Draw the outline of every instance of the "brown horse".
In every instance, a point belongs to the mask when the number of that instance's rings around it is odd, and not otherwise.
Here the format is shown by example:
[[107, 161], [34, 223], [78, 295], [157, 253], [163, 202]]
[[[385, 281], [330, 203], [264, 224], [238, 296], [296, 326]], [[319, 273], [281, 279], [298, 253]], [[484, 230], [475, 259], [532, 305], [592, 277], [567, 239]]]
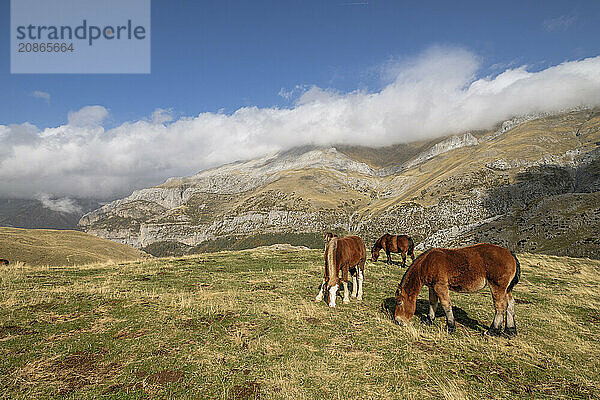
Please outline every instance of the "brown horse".
[[352, 276], [353, 282], [352, 296], [362, 301], [363, 293], [364, 267], [366, 260], [366, 251], [364, 243], [358, 236], [349, 236], [342, 238], [333, 235], [326, 246], [325, 253], [325, 272], [323, 281], [320, 287], [320, 291], [315, 299], [317, 302], [322, 301], [326, 285], [329, 295], [329, 307], [335, 307], [337, 290], [338, 290], [340, 280], [339, 276], [340, 270], [342, 274], [341, 280], [344, 288], [344, 294], [343, 303], [349, 303], [348, 288], [348, 273], [350, 272]]
[[408, 269], [404, 275], [396, 293], [395, 321], [399, 324], [407, 323], [415, 313], [417, 297], [423, 286], [428, 286], [430, 308], [426, 323], [431, 324], [435, 318], [435, 313], [439, 300], [446, 314], [446, 329], [450, 332], [455, 331], [455, 323], [449, 294], [449, 290], [460, 292], [475, 292], [489, 285], [494, 303], [496, 313], [492, 324], [487, 333], [491, 335], [499, 335], [504, 321], [506, 322], [505, 333], [510, 336], [516, 335], [514, 302], [511, 292], [520, 279], [520, 264], [514, 253], [500, 246], [484, 243], [457, 249], [432, 249], [421, 255]]
[[0, 265], [9, 265], [9, 261], [5, 259], [0, 259]]
[[406, 266], [406, 254], [410, 255], [412, 261], [414, 264], [414, 243], [412, 238], [406, 235], [391, 235], [386, 233], [376, 241], [371, 250], [372, 254], [372, 261], [376, 262], [379, 256], [380, 249], [383, 249], [387, 256], [387, 263], [391, 265], [392, 261], [390, 253], [392, 252], [401, 253], [402, 257], [402, 267]]

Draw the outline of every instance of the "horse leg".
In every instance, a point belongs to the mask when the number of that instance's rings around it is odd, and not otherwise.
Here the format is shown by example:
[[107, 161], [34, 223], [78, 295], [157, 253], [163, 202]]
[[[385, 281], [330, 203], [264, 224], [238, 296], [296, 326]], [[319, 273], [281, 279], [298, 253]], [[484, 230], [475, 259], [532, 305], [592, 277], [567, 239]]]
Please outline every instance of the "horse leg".
[[507, 298], [507, 294], [503, 290], [496, 286], [491, 286], [491, 291], [495, 309], [495, 316], [491, 326], [485, 334], [492, 336], [497, 336], [501, 334], [502, 325], [504, 321], [507, 310], [508, 303]]
[[402, 263], [401, 267], [404, 268], [406, 265], [406, 252], [402, 251], [401, 256], [402, 254]]
[[414, 252], [411, 252], [410, 256], [411, 258], [411, 265], [414, 264]]
[[358, 266], [355, 270], [354, 274], [352, 274], [352, 282], [353, 284], [352, 288], [352, 292], [351, 296], [355, 298], [357, 297], [358, 292], [357, 281], [357, 277], [359, 269]]
[[315, 302], [319, 302], [323, 300], [324, 292], [325, 289], [327, 284], [328, 276], [328, 271], [327, 260], [325, 260], [325, 269], [324, 274], [323, 281], [320, 287], [320, 290], [318, 294], [315, 298]]
[[337, 292], [339, 285], [337, 284], [329, 288], [329, 307], [334, 308], [336, 307], [336, 300]]
[[318, 294], [315, 298], [315, 302], [319, 302], [323, 300], [324, 293], [324, 289], [326, 285], [326, 279], [324, 278], [321, 285], [320, 286], [320, 290]]
[[429, 312], [425, 321], [426, 326], [427, 325], [432, 325], [436, 317], [436, 312], [438, 305], [439, 299], [432, 286], [429, 289]]
[[349, 270], [348, 266], [343, 266], [341, 270], [341, 278], [342, 284], [344, 291], [343, 299], [343, 303], [348, 303], [350, 302], [349, 297], [348, 282], [348, 278]]
[[504, 332], [507, 336], [516, 336], [517, 332], [515, 320], [515, 310], [514, 312], [515, 301], [510, 291], [507, 295], [507, 301], [506, 322], [506, 326]]
[[455, 330], [455, 320], [453, 315], [452, 306], [449, 294], [448, 287], [446, 286], [438, 286], [435, 288], [435, 292], [445, 312], [446, 316], [446, 329], [448, 333], [453, 333]]
[[362, 260], [357, 267], [358, 281], [358, 287], [357, 300], [362, 300], [363, 298], [363, 290], [364, 270], [365, 260]]
[[387, 263], [388, 265], [392, 265], [392, 261], [390, 252], [386, 250], [387, 259]]

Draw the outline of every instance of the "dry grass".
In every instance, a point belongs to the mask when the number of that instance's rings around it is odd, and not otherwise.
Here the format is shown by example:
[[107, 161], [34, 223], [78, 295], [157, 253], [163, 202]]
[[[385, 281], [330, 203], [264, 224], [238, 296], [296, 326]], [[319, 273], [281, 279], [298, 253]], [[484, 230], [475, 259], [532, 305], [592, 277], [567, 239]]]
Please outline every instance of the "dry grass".
[[37, 266], [50, 265], [56, 266], [69, 265], [80, 265], [89, 263], [130, 261], [141, 258], [145, 255], [132, 247], [107, 240], [78, 231], [64, 230], [34, 229], [27, 229], [0, 227], [0, 258], [8, 259], [13, 264], [19, 262]]
[[[322, 258], [319, 251], [258, 249], [249, 251], [217, 253], [186, 257], [68, 267], [12, 266], [1, 275], [0, 308], [0, 370], [4, 398], [148, 398], [297, 399], [329, 398], [376, 399], [573, 398], [591, 398], [600, 396], [599, 314], [596, 305], [600, 290], [600, 261], [523, 254], [519, 256], [523, 268], [522, 281], [516, 288], [518, 337], [512, 339], [483, 337], [481, 331], [493, 317], [490, 294], [452, 295], [458, 324], [455, 335], [446, 335], [440, 318], [433, 327], [422, 326], [416, 316], [407, 328], [393, 325], [386, 308], [393, 307], [393, 293], [403, 271], [380, 263], [367, 264], [364, 302], [341, 304], [334, 310], [313, 301], [320, 279]], [[423, 293], [417, 311], [424, 311], [427, 295]]]

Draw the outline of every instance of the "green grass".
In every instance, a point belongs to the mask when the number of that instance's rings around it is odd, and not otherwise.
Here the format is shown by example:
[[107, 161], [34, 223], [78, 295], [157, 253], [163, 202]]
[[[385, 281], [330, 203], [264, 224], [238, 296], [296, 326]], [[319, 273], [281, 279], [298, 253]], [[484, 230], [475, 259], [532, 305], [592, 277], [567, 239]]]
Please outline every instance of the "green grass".
[[[338, 305], [334, 310], [313, 301], [322, 275], [322, 252], [317, 250], [279, 250], [265, 248], [246, 251], [213, 253], [186, 257], [68, 267], [9, 266], [0, 276], [0, 398], [103, 398], [112, 399], [157, 398], [288, 399], [338, 398], [364, 399], [413, 398], [457, 399], [472, 398], [592, 398], [600, 396], [600, 341], [597, 299], [600, 294], [599, 261], [521, 254], [522, 280], [515, 289], [518, 336], [513, 339], [483, 337], [480, 330], [492, 319], [491, 299], [487, 291], [476, 294], [452, 294], [458, 331], [452, 336], [443, 331], [443, 317], [431, 327], [422, 326], [416, 316], [408, 327], [394, 326], [385, 307], [393, 305], [393, 292], [404, 270], [379, 263], [367, 263], [364, 301]], [[421, 304], [427, 298], [425, 290], [420, 296]]]
[[8, 259], [12, 263], [20, 262], [32, 265], [75, 265], [111, 261], [123, 261], [136, 260], [145, 255], [132, 247], [78, 231], [69, 230], [27, 229], [0, 227], [0, 258]]

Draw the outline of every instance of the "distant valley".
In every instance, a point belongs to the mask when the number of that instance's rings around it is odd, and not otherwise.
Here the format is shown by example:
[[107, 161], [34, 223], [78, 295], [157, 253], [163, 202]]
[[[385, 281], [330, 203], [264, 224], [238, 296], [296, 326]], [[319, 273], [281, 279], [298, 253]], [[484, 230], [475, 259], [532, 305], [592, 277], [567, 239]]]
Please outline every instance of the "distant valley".
[[69, 229], [78, 229], [78, 222], [81, 216], [101, 206], [99, 201], [91, 199], [73, 199], [69, 198], [53, 199], [48, 197], [40, 199], [0, 199], [0, 226], [20, 228]]

